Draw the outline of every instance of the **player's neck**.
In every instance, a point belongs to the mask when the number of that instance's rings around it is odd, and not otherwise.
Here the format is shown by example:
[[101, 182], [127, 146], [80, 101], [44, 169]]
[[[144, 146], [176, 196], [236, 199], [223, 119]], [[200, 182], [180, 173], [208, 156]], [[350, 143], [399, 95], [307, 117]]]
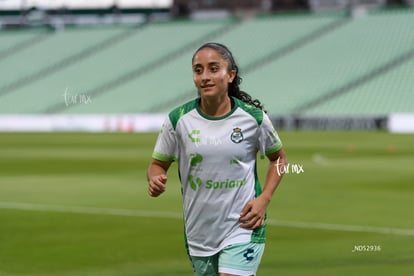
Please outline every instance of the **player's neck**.
[[231, 99], [226, 95], [222, 98], [223, 97], [206, 98], [202, 98], [200, 102], [200, 110], [205, 114], [212, 117], [220, 117], [225, 115], [231, 111]]

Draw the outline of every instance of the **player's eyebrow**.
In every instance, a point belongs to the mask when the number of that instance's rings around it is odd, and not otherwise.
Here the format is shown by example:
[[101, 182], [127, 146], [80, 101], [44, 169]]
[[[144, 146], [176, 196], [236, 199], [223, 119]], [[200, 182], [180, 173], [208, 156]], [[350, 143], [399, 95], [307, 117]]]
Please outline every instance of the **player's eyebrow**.
[[208, 64], [209, 66], [216, 65], [220, 65], [220, 62], [216, 61], [212, 61], [214, 62], [209, 62]]
[[[208, 66], [212, 66], [217, 65], [218, 67], [221, 63], [218, 61], [211, 61], [213, 62], [209, 62], [208, 65]], [[193, 68], [199, 67], [203, 67], [203, 65], [199, 63], [195, 64], [194, 63]]]

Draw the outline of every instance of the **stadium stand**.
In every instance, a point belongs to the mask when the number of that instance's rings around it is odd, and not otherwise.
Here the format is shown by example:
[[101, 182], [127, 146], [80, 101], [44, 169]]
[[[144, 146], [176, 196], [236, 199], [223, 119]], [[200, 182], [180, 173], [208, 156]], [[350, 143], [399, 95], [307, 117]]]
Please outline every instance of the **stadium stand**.
[[3, 31], [0, 35], [0, 60], [4, 58], [8, 57], [22, 50], [27, 47], [33, 46], [36, 43], [47, 37], [48, 32], [43, 28], [39, 28], [41, 29], [33, 30], [9, 31]]
[[[99, 113], [124, 113], [145, 112], [148, 107], [164, 99], [174, 98], [182, 88], [191, 83], [191, 79], [185, 78], [180, 78], [182, 72], [186, 72], [191, 77], [191, 57], [187, 57], [194, 47], [199, 46], [199, 41], [213, 37], [219, 33], [224, 32], [232, 25], [232, 21], [225, 20], [213, 22], [207, 21], [190, 24], [186, 22], [179, 22], [172, 24], [154, 24], [147, 27], [135, 37], [131, 38], [122, 45], [110, 48], [111, 53], [102, 53], [106, 56], [95, 56], [85, 64], [79, 66], [90, 65], [90, 69], [95, 68], [97, 62], [103, 63], [99, 73], [107, 75], [108, 81], [100, 85], [99, 83], [102, 79], [101, 74], [97, 76], [96, 83], [90, 85], [94, 89], [87, 93], [93, 96], [94, 106], [81, 105], [63, 106], [63, 105], [52, 107], [65, 113], [86, 113], [90, 112]], [[112, 56], [122, 63], [118, 66], [112, 66], [116, 61], [108, 61], [108, 56]], [[185, 60], [179, 57], [186, 56]]]
[[345, 116], [352, 116], [356, 114], [371, 116], [370, 115], [380, 116], [397, 112], [413, 112], [414, 94], [413, 92], [414, 82], [413, 74], [414, 70], [414, 50], [411, 57], [394, 69], [382, 74], [377, 77], [362, 84], [344, 93], [331, 98], [312, 107], [304, 111], [304, 114], [310, 116], [329, 116], [333, 114]]
[[[406, 11], [377, 12], [362, 18], [354, 19], [331, 32], [285, 56], [252, 72], [245, 77], [245, 87], [247, 91], [251, 91], [266, 104], [268, 110], [271, 110], [272, 114], [300, 114], [304, 112], [308, 105], [318, 99], [322, 99], [360, 78], [376, 72], [380, 68], [392, 63], [393, 60], [398, 60], [403, 55], [410, 52], [414, 46], [414, 31], [411, 27], [414, 23], [414, 14], [412, 10]], [[370, 102], [365, 102], [368, 109]], [[393, 91], [398, 95], [399, 91]]]
[[[397, 36], [401, 36], [401, 40], [395, 40], [396, 43], [404, 44], [404, 51], [390, 61], [349, 83], [326, 96], [315, 100], [308, 103], [302, 107], [305, 115], [327, 116], [331, 114], [350, 116], [354, 114], [379, 116], [389, 114], [395, 112], [413, 112], [414, 95], [411, 90], [414, 80], [411, 75], [414, 70], [414, 46], [412, 46], [412, 40], [414, 36], [414, 31], [408, 27], [414, 23], [414, 13], [407, 11], [396, 11], [386, 15], [394, 17], [391, 28], [394, 28], [397, 32]], [[387, 41], [389, 49], [382, 49], [385, 51], [395, 52], [396, 45], [391, 41]], [[375, 10], [373, 13], [379, 16], [386, 16], [383, 12], [377, 13]], [[409, 51], [405, 51], [408, 47]]]
[[50, 33], [46, 39], [36, 44], [2, 60], [1, 67], [1, 74], [7, 82], [2, 87], [1, 93], [4, 94], [4, 87], [11, 86], [12, 83], [17, 83], [23, 79], [28, 78], [51, 67], [55, 70], [59, 67], [63, 67], [68, 65], [68, 60], [76, 59], [76, 55], [85, 50], [98, 44], [103, 43], [105, 39], [111, 38], [123, 30], [115, 27], [107, 28], [96, 28], [88, 29], [80, 28], [72, 28], [62, 32], [58, 32]]
[[[213, 36], [202, 37], [190, 48], [171, 60], [161, 60], [156, 69], [121, 85], [96, 99], [100, 104], [96, 108], [102, 108], [96, 112], [118, 112], [120, 104], [124, 108], [123, 112], [166, 112], [182, 102], [195, 96], [196, 92], [192, 85], [191, 74], [191, 57], [198, 46], [205, 42], [212, 40], [224, 43], [237, 50], [239, 44], [241, 48], [238, 52], [241, 59], [241, 67], [253, 65], [257, 61], [267, 57], [272, 53], [307, 35], [314, 30], [318, 30], [337, 21], [338, 17], [324, 17], [318, 18], [301, 17], [297, 19], [272, 17], [243, 22], [229, 26], [226, 31], [217, 33]], [[63, 110], [64, 112], [77, 113], [91, 111], [88, 106], [77, 105]], [[130, 101], [132, 99], [141, 99], [137, 94], [145, 95], [141, 101]], [[269, 43], [269, 36], [278, 38]], [[138, 109], [140, 102], [142, 103], [142, 108]], [[160, 83], [160, 76], [163, 77]], [[158, 94], [153, 91], [160, 91]], [[114, 105], [115, 100], [118, 105]], [[286, 32], [287, 28], [291, 31]]]
[[[314, 39], [324, 32], [336, 27], [342, 23], [343, 19], [335, 15], [331, 16], [302, 16], [264, 17], [245, 21], [227, 32], [216, 37], [214, 41], [227, 45], [232, 51], [236, 59], [239, 63], [242, 77], [258, 67], [262, 66], [266, 63], [277, 58], [281, 55], [293, 50], [299, 45], [312, 38]], [[174, 100], [156, 105], [148, 111], [157, 112], [165, 112], [177, 105], [184, 99], [189, 99], [195, 96], [195, 90], [188, 87], [184, 94], [177, 91], [178, 97]], [[186, 66], [184, 68], [188, 68], [191, 56], [196, 49], [192, 51], [176, 64], [176, 68], [182, 68], [177, 66]], [[190, 73], [186, 72], [180, 78], [187, 83], [192, 79]], [[173, 70], [172, 68], [166, 70]]]
[[[78, 114], [166, 112], [182, 102], [195, 96], [196, 92], [191, 79], [191, 57], [197, 47], [208, 41], [216, 41], [229, 45], [239, 62], [243, 79], [242, 88], [261, 100], [271, 115], [314, 115], [329, 116], [339, 114], [383, 114], [387, 112], [414, 111], [414, 107], [407, 102], [403, 104], [400, 99], [410, 97], [408, 87], [413, 84], [411, 78], [398, 77], [413, 70], [411, 62], [414, 50], [414, 9], [370, 11], [366, 16], [356, 18], [340, 13], [267, 16], [240, 21], [234, 19], [207, 21], [175, 21], [164, 23], [151, 23], [135, 26], [119, 26], [90, 28], [68, 28], [64, 31], [55, 33], [34, 31], [0, 31], [0, 63], [0, 114], [42, 114], [49, 113]], [[92, 104], [67, 104], [66, 97], [88, 96]], [[393, 103], [386, 96], [387, 90], [392, 90]], [[28, 46], [27, 41], [37, 41]]]
[[[88, 94], [92, 96], [95, 104], [85, 107], [85, 111], [77, 110], [72, 112], [89, 113], [110, 112], [121, 113], [129, 110], [122, 103], [146, 104], [141, 98], [147, 94], [136, 86], [128, 90], [129, 95], [121, 95], [113, 88], [126, 83], [134, 78], [151, 70], [156, 70], [159, 65], [177, 52], [185, 50], [185, 45], [220, 29], [226, 26], [228, 22], [210, 22], [195, 24], [182, 23], [178, 22], [173, 24], [152, 24], [141, 28], [137, 28], [135, 32], [129, 32], [127, 37], [122, 40], [116, 39], [107, 30], [103, 32], [114, 44], [98, 52], [95, 51], [71, 64], [67, 64], [58, 71], [52, 71], [42, 79], [33, 81], [0, 98], [0, 107], [2, 113], [9, 112], [40, 113], [61, 111], [67, 107], [63, 97], [65, 93], [72, 95]], [[98, 46], [103, 46], [110, 41], [103, 40], [98, 43], [93, 39]], [[107, 102], [104, 96], [108, 89], [111, 93]], [[70, 35], [62, 40], [68, 42], [72, 41]], [[73, 109], [84, 107], [81, 105], [75, 105]], [[139, 107], [133, 111], [140, 111]], [[63, 48], [66, 44], [60, 43]], [[24, 104], [20, 101], [25, 98]], [[60, 35], [65, 36], [66, 31]], [[89, 36], [87, 31], [84, 36]]]
[[[47, 104], [52, 98], [53, 92], [48, 85], [35, 86], [45, 80], [51, 81], [51, 76], [60, 71], [97, 52], [128, 35], [130, 31], [124, 28], [114, 27], [95, 27], [93, 28], [71, 28], [61, 32], [50, 33], [47, 38], [40, 42], [2, 60], [0, 64], [0, 71], [3, 79], [0, 85], [0, 109], [4, 113], [36, 113], [41, 111], [41, 106]], [[65, 79], [61, 81], [59, 86], [66, 85]], [[66, 74], [66, 78], [70, 77]]]

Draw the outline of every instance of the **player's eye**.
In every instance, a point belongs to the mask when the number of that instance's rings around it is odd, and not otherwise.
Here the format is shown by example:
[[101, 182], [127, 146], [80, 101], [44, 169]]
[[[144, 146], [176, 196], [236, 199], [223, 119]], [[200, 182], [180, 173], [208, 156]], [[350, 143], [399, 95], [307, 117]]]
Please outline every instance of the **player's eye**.
[[199, 67], [195, 67], [194, 69], [193, 67], [193, 72], [197, 74], [200, 74], [202, 71], [203, 70]]
[[219, 67], [217, 66], [213, 66], [209, 69], [213, 72], [217, 72], [219, 69]]

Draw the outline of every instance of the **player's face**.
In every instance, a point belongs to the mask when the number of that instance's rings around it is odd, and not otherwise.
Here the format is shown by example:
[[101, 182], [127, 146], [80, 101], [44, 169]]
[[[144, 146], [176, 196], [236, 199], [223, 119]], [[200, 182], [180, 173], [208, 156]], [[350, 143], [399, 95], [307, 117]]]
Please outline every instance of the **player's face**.
[[197, 52], [193, 59], [193, 79], [196, 86], [199, 92], [201, 97], [220, 97], [228, 94], [228, 84], [232, 82], [235, 76], [236, 72], [228, 70], [228, 64], [227, 60], [223, 59], [220, 53], [213, 49], [209, 48], [204, 48]]

